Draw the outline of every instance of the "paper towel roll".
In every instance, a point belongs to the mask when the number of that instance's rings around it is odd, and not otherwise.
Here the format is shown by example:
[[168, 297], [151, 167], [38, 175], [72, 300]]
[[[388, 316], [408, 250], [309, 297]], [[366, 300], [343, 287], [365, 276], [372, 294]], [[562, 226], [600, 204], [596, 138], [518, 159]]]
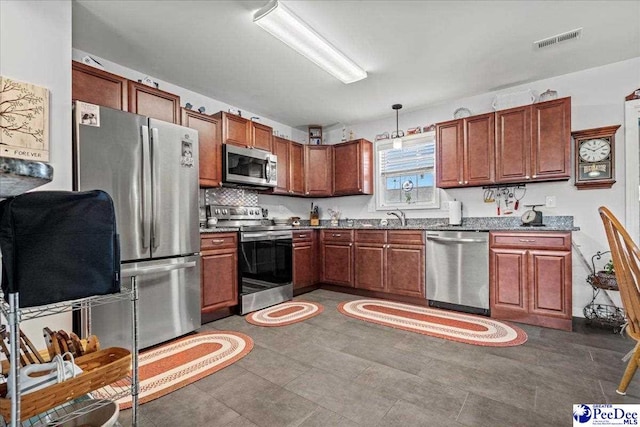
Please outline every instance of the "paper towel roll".
[[449, 225], [461, 225], [462, 219], [462, 202], [454, 200], [449, 202]]

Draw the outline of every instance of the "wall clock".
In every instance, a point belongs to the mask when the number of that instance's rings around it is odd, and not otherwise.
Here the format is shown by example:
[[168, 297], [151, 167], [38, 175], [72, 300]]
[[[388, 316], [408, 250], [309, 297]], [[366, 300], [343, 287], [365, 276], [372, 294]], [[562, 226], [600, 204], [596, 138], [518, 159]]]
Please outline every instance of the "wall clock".
[[572, 136], [574, 140], [575, 178], [575, 185], [579, 190], [586, 189], [597, 189], [610, 188], [615, 182], [615, 134], [620, 125], [609, 126], [572, 132]]

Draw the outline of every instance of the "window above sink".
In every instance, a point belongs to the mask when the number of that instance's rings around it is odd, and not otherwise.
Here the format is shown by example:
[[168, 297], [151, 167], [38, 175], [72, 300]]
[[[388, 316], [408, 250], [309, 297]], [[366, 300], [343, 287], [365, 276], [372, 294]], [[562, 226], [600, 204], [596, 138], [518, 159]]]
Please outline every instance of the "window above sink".
[[402, 148], [393, 148], [393, 140], [382, 140], [376, 142], [376, 183], [376, 210], [413, 209], [439, 209], [439, 190], [436, 186], [435, 173], [435, 135], [432, 131], [415, 137], [404, 138]]

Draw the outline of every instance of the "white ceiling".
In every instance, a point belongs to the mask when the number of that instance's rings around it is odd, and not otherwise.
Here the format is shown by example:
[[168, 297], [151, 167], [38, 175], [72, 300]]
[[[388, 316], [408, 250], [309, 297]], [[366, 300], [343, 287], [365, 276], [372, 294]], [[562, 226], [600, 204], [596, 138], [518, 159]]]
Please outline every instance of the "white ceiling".
[[[252, 23], [253, 13], [268, 1], [112, 1], [78, 0], [73, 3], [73, 46], [109, 60], [235, 106], [295, 127], [313, 124], [355, 123], [394, 115], [391, 104], [401, 103], [410, 111], [443, 101], [482, 93], [640, 56], [640, 1], [284, 1], [291, 10], [368, 72], [368, 79], [345, 85]], [[580, 39], [539, 51], [532, 49], [532, 42], [579, 27], [585, 28]]]

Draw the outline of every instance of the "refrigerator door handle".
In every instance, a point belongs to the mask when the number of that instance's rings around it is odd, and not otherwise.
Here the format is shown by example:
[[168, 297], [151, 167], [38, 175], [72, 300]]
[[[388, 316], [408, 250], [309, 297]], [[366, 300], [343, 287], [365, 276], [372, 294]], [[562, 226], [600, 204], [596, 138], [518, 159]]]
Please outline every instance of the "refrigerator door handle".
[[136, 276], [142, 276], [146, 275], [167, 272], [182, 269], [191, 268], [197, 266], [195, 261], [173, 264], [157, 266], [128, 269], [123, 268], [121, 274], [122, 278]]
[[152, 231], [153, 235], [151, 241], [153, 250], [160, 245], [160, 232], [158, 224], [158, 201], [159, 195], [158, 191], [159, 187], [158, 182], [159, 166], [158, 162], [160, 157], [157, 150], [157, 146], [159, 139], [159, 135], [158, 128], [151, 128], [152, 133], [151, 138], [153, 168], [152, 175], [153, 199], [153, 203], [152, 207], [153, 215]]
[[151, 217], [152, 213], [151, 206], [151, 179], [152, 175], [151, 166], [151, 159], [149, 137], [149, 128], [145, 125], [141, 126], [142, 146], [142, 175], [143, 173], [142, 193], [142, 247], [146, 249], [151, 245]]

